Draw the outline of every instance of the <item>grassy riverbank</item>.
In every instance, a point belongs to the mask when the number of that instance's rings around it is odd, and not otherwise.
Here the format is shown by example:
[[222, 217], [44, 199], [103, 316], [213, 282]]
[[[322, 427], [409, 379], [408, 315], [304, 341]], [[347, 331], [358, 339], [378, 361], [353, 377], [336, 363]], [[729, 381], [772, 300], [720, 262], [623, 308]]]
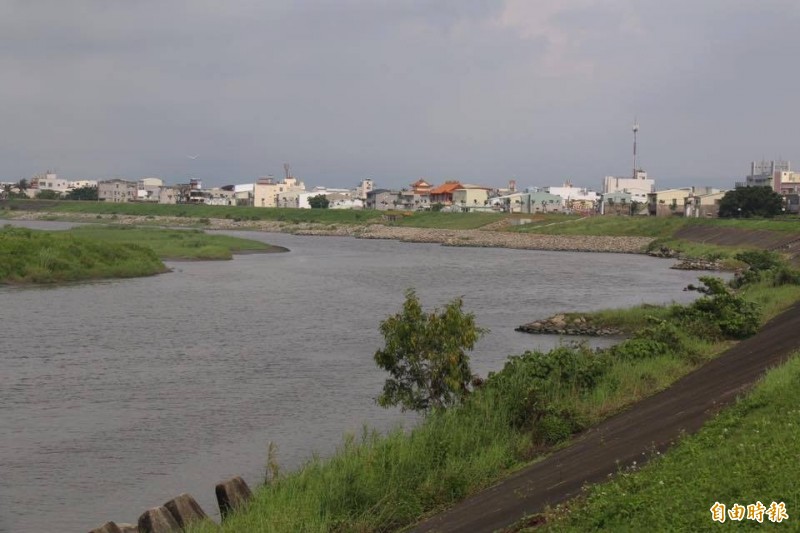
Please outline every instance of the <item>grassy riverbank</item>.
[[[411, 431], [396, 430], [383, 437], [366, 429], [360, 436], [348, 436], [332, 459], [314, 459], [296, 472], [275, 478], [256, 492], [254, 503], [225, 522], [222, 531], [387, 531], [411, 524], [424, 514], [441, 509], [490, 484], [549, 450], [568, 442], [571, 436], [646, 396], [664, 388], [724, 349], [736, 338], [749, 335], [766, 318], [748, 299], [756, 296], [774, 307], [788, 305], [791, 292], [785, 284], [777, 286], [775, 274], [769, 271], [736, 296], [728, 293], [720, 282], [709, 285], [712, 294], [689, 306], [672, 306], [644, 324], [630, 339], [604, 351], [594, 351], [582, 346], [562, 346], [548, 353], [530, 352], [510, 358], [503, 370], [489, 377], [460, 407], [430, 414]], [[201, 525], [195, 531], [216, 530]]]
[[255, 241], [220, 235], [209, 235], [197, 230], [169, 230], [123, 226], [84, 226], [64, 231], [51, 232], [8, 227], [0, 229], [0, 283], [49, 283], [95, 279], [136, 277], [158, 274], [168, 270], [161, 260], [209, 260], [230, 259], [233, 253], [279, 251], [283, 249]]
[[[769, 372], [751, 393], [709, 423], [697, 434], [685, 438], [669, 453], [656, 457], [639, 471], [622, 472], [611, 482], [592, 486], [582, 498], [547, 513], [547, 525], [534, 531], [642, 531], [656, 529], [676, 531], [716, 531], [721, 525], [712, 521], [710, 509], [716, 502], [724, 503], [729, 510], [735, 504], [746, 506], [760, 501], [768, 509], [773, 502], [784, 502], [792, 529], [796, 529], [800, 496], [800, 486], [797, 482], [797, 443], [800, 437], [800, 353], [796, 353], [786, 364]], [[759, 526], [757, 522], [744, 518], [742, 525]], [[771, 522], [766, 512], [763, 517], [764, 527]]]

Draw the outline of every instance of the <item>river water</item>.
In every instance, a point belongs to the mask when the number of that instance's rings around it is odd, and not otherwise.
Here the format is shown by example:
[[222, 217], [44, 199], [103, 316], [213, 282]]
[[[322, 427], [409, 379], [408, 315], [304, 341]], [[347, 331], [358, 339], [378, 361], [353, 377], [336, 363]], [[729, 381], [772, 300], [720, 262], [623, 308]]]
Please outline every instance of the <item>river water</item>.
[[412, 425], [414, 417], [373, 404], [385, 376], [371, 359], [380, 344], [379, 321], [400, 309], [405, 289], [415, 287], [425, 307], [441, 305], [459, 295], [480, 324], [491, 329], [472, 355], [473, 369], [482, 375], [501, 368], [507, 355], [556, 345], [560, 339], [513, 332], [514, 326], [558, 312], [692, 299], [682, 288], [697, 279], [697, 273], [667, 269], [672, 262], [643, 256], [450, 247], [371, 240], [239, 232], [235, 234], [288, 247], [290, 253], [244, 255], [227, 262], [182, 262], [169, 264], [175, 271], [155, 277], [38, 288], [0, 287], [0, 532], [85, 531], [108, 520], [135, 522], [141, 512], [186, 491], [194, 495], [208, 512], [215, 514], [213, 484], [238, 474], [255, 486], [263, 476], [268, 442], [277, 443], [279, 464], [285, 469], [298, 466], [313, 453], [328, 454], [338, 445], [344, 432], [359, 432], [364, 423], [383, 430], [398, 424]]

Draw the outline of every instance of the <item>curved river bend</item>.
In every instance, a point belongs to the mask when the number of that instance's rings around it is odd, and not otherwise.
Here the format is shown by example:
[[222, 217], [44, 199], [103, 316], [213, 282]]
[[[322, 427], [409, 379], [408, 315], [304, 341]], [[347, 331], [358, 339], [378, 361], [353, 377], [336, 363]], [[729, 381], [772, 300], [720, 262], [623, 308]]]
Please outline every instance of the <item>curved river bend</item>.
[[475, 312], [479, 324], [491, 329], [473, 355], [473, 367], [480, 375], [501, 368], [507, 355], [557, 345], [559, 339], [513, 332], [515, 325], [563, 311], [689, 300], [682, 288], [697, 279], [697, 273], [669, 270], [670, 261], [642, 256], [449, 247], [401, 242], [238, 232], [242, 235], [290, 248], [290, 253], [239, 256], [230, 262], [173, 262], [174, 272], [156, 277], [43, 288], [0, 287], [0, 322], [3, 328], [0, 350], [0, 531], [85, 531], [108, 520], [135, 522], [141, 512], [183, 492], [191, 492], [208, 512], [214, 510], [213, 483], [239, 473], [255, 486], [263, 474], [268, 443], [274, 440], [282, 468], [294, 468], [313, 453], [330, 454], [346, 431], [358, 432], [364, 423], [383, 429], [413, 418], [373, 405], [385, 375], [375, 367], [371, 356], [380, 345], [379, 321], [400, 309], [405, 288], [415, 287], [425, 307], [443, 304], [456, 296], [463, 296], [466, 310]]

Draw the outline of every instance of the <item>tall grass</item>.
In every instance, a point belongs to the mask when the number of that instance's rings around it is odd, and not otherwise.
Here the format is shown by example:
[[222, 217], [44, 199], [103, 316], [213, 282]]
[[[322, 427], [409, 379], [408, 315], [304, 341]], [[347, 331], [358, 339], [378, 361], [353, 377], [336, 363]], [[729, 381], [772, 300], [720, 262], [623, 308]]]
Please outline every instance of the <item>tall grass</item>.
[[222, 235], [208, 234], [200, 230], [172, 230], [132, 226], [114, 226], [89, 225], [73, 228], [66, 232], [74, 236], [103, 242], [123, 244], [133, 244], [150, 248], [163, 260], [210, 260], [231, 259], [234, 253], [251, 251], [257, 252], [277, 251], [281, 249], [258, 241]]
[[737, 524], [727, 520], [725, 524], [713, 523], [710, 508], [716, 502], [724, 503], [728, 509], [735, 504], [746, 506], [760, 501], [768, 508], [773, 501], [785, 503], [790, 520], [782, 522], [790, 529], [797, 530], [797, 514], [800, 503], [800, 485], [797, 481], [797, 443], [800, 439], [800, 353], [796, 352], [786, 364], [769, 372], [752, 392], [710, 422], [697, 434], [685, 438], [666, 455], [657, 457], [638, 472], [623, 472], [610, 482], [593, 486], [581, 499], [570, 503], [568, 512], [564, 507], [548, 512], [548, 523], [542, 530], [556, 532], [669, 530], [674, 531], [716, 531], [723, 527], [768, 527], [773, 525], [765, 514], [763, 524], [746, 519]]
[[0, 230], [0, 283], [47, 283], [93, 279], [133, 277], [157, 274], [167, 270], [161, 259], [197, 260], [230, 259], [235, 252], [254, 251], [276, 251], [284, 249], [255, 241], [220, 235], [209, 235], [197, 230], [169, 230], [128, 226], [83, 226], [65, 231], [49, 232], [7, 227]]
[[68, 234], [35, 231], [26, 229], [6, 227], [0, 230], [0, 283], [48, 283], [91, 279], [132, 277], [153, 275], [167, 270], [152, 249], [134, 244], [107, 243]]

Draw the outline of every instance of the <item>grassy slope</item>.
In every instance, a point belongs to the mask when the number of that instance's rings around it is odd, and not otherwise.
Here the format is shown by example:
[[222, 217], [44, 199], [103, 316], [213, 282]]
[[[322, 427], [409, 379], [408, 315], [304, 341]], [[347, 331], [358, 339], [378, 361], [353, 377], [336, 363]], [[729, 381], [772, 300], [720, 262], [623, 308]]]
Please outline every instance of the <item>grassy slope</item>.
[[403, 218], [397, 221], [394, 225], [411, 227], [428, 228], [455, 229], [476, 229], [491, 223], [499, 221], [508, 216], [501, 213], [453, 213], [431, 212], [420, 212]]
[[669, 238], [678, 230], [689, 225], [706, 225], [757, 230], [765, 230], [789, 232], [800, 232], [800, 223], [796, 218], [766, 219], [700, 219], [680, 217], [651, 217], [643, 216], [633, 217], [597, 216], [576, 220], [572, 217], [561, 215], [549, 215], [544, 219], [535, 222], [537, 223], [513, 227], [511, 231], [559, 235], [591, 235], [644, 236], [658, 238]]
[[[773, 501], [786, 503], [789, 521], [784, 523], [791, 529], [797, 529], [800, 492], [797, 444], [800, 440], [800, 352], [785, 365], [771, 371], [750, 394], [708, 424], [698, 433], [684, 439], [677, 447], [636, 472], [621, 473], [611, 482], [593, 486], [584, 498], [569, 505], [570, 512], [552, 511], [545, 531], [647, 531], [655, 529], [668, 529], [672, 531], [718, 531], [723, 525], [711, 520], [710, 508], [717, 500], [729, 508], [736, 503], [745, 506], [760, 501], [768, 508]], [[759, 526], [757, 522], [745, 520], [740, 525]], [[764, 515], [764, 524], [770, 524], [769, 517]], [[729, 519], [724, 525], [732, 528]]]

